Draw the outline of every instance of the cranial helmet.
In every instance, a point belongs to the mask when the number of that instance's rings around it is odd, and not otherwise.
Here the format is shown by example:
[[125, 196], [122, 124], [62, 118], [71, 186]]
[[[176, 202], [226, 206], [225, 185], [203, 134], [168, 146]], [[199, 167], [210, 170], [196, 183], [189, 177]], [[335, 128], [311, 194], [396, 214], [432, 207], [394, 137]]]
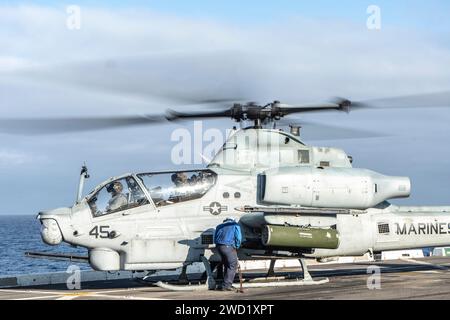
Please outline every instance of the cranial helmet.
[[112, 187], [114, 191], [119, 192], [123, 191], [123, 186], [121, 182], [117, 181], [116, 180], [113, 184], [113, 187]]

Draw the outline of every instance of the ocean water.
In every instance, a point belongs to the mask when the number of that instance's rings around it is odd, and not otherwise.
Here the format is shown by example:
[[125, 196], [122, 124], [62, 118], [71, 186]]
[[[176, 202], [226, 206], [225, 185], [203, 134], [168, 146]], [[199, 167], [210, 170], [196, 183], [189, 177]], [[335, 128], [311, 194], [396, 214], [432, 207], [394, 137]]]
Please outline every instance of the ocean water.
[[32, 258], [25, 256], [25, 251], [73, 254], [87, 256], [87, 250], [83, 248], [75, 248], [66, 244], [62, 244], [55, 246], [49, 246], [42, 242], [40, 234], [40, 223], [34, 216], [30, 215], [10, 216], [0, 215], [0, 276], [36, 273], [44, 273], [62, 271], [66, 271], [70, 265], [77, 265], [83, 270], [91, 270], [90, 266], [86, 263], [78, 263], [67, 261]]

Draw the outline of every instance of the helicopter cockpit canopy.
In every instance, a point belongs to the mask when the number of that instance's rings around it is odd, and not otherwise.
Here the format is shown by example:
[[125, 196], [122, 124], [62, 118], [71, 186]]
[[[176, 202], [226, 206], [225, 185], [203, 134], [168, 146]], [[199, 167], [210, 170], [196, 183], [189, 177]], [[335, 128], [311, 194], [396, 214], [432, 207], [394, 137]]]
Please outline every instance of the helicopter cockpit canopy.
[[150, 200], [142, 188], [144, 186], [154, 204], [158, 207], [200, 198], [204, 195], [215, 185], [217, 178], [217, 174], [210, 170], [201, 170], [193, 171], [184, 171], [153, 173], [145, 173], [123, 177], [109, 182], [99, 189], [93, 195], [88, 197], [88, 203], [94, 217], [102, 216], [116, 212], [130, 209], [145, 205], [150, 204]]
[[160, 173], [150, 173], [138, 174], [137, 176], [148, 191], [153, 201], [157, 207], [164, 206], [172, 204], [196, 199], [200, 198], [207, 193], [216, 182], [217, 174], [210, 170], [199, 170], [197, 171], [184, 171]]

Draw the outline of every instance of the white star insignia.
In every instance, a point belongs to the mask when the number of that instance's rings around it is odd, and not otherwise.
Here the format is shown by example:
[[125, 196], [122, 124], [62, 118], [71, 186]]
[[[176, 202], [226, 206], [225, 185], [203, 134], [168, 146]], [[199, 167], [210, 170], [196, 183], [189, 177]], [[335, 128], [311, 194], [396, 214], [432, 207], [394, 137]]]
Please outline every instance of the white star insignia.
[[220, 213], [221, 209], [221, 206], [216, 203], [214, 203], [213, 206], [209, 207], [211, 208], [211, 213]]

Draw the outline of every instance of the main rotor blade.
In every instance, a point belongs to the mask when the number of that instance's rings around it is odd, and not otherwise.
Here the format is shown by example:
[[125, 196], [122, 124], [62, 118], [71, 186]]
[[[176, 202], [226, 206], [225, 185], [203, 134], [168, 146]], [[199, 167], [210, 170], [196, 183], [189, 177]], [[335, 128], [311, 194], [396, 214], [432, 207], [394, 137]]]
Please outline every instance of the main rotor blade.
[[439, 92], [424, 94], [418, 94], [384, 98], [363, 100], [357, 101], [352, 102], [350, 109], [352, 110], [373, 109], [384, 109], [411, 108], [419, 108], [450, 107], [450, 91], [442, 91], [444, 92]]
[[167, 119], [170, 121], [174, 121], [184, 119], [197, 119], [210, 118], [227, 117], [231, 117], [231, 113], [230, 109], [220, 111], [202, 112], [185, 113], [179, 112], [170, 109], [168, 110], [167, 111]]
[[154, 115], [144, 115], [142, 116], [105, 117], [89, 117], [83, 118], [79, 117], [67, 118], [44, 118], [12, 119], [0, 119], [0, 133], [17, 134], [29, 135], [36, 134], [54, 134], [72, 132], [90, 131], [97, 130], [153, 124], [158, 124], [167, 122], [166, 116]]
[[284, 105], [279, 105], [281, 112], [285, 115], [296, 113], [309, 113], [313, 112], [332, 111], [341, 111], [348, 112], [351, 102], [345, 99], [340, 100], [335, 103], [327, 103], [315, 105], [296, 106]]
[[334, 98], [332, 103], [307, 106], [294, 106], [282, 105], [281, 109], [285, 115], [296, 113], [299, 113], [327, 111], [340, 111], [349, 112], [355, 110], [397, 109], [421, 108], [450, 107], [450, 91], [442, 91], [444, 92], [439, 92], [424, 94], [418, 94], [384, 98], [370, 99], [358, 101], [352, 101], [342, 98]]

